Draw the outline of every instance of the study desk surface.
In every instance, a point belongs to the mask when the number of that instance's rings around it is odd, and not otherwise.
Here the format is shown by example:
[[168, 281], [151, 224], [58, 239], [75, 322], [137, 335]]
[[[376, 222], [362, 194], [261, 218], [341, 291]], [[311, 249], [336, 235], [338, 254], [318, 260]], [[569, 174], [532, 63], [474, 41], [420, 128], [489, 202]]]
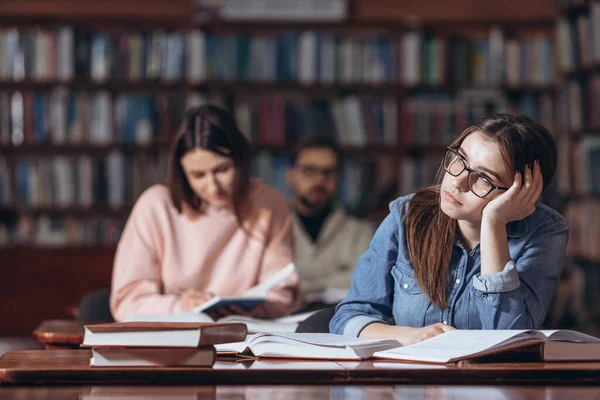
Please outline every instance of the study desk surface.
[[463, 367], [448, 365], [433, 365], [384, 361], [343, 362], [325, 361], [249, 361], [243, 363], [220, 358], [212, 368], [89, 368], [90, 350], [31, 350], [6, 353], [0, 360], [0, 383], [5, 384], [142, 384], [206, 384], [210, 385], [227, 384], [376, 384], [504, 384], [521, 384], [576, 385], [587, 384], [600, 386], [600, 363], [560, 363], [480, 364]]

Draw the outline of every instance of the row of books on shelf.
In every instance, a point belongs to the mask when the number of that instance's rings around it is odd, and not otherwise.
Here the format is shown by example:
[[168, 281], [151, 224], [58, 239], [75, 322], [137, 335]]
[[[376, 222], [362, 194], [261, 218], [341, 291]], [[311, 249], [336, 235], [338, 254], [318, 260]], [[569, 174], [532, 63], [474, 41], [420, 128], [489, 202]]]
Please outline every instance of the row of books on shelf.
[[[73, 207], [84, 209], [92, 208], [98, 204], [105, 204], [108, 209], [121, 210], [129, 208], [144, 190], [155, 183], [165, 182], [168, 159], [167, 152], [160, 152], [157, 156], [139, 155], [127, 155], [118, 151], [113, 151], [103, 157], [93, 157], [86, 155], [67, 156], [21, 157], [13, 159], [0, 158], [0, 206], [20, 206], [32, 208], [55, 208], [63, 210]], [[370, 183], [385, 184], [381, 180], [383, 176], [388, 176], [388, 183], [392, 178], [394, 170], [375, 174], [372, 160], [353, 157], [345, 160], [340, 176], [341, 182], [338, 196], [338, 200], [354, 211], [359, 210], [369, 196]], [[289, 156], [260, 152], [253, 159], [253, 175], [261, 179], [289, 196], [290, 192], [285, 179], [285, 173], [290, 164]], [[389, 157], [385, 168], [393, 167], [393, 158]], [[373, 174], [379, 177], [372, 181]]]
[[398, 116], [398, 101], [391, 97], [359, 96], [352, 95], [330, 98], [283, 96], [205, 96], [201, 94], [150, 96], [126, 93], [113, 97], [107, 92], [69, 92], [58, 88], [49, 94], [28, 91], [0, 92], [0, 145], [41, 144], [71, 145], [76, 144], [109, 145], [117, 143], [142, 145], [157, 144], [165, 146], [175, 130], [185, 107], [208, 102], [224, 106], [232, 111], [242, 132], [257, 146], [272, 146], [281, 150], [291, 145], [304, 135], [315, 133], [334, 134], [343, 146], [354, 148], [377, 145], [447, 145], [465, 128], [482, 116], [490, 112], [513, 111], [525, 113], [553, 131], [554, 103], [552, 93], [524, 94], [509, 98], [500, 90], [463, 90], [456, 93], [444, 93], [415, 95], [404, 100]]
[[100, 203], [117, 210], [130, 206], [146, 188], [165, 179], [169, 155], [165, 151], [155, 156], [140, 155], [126, 156], [121, 152], [115, 150], [104, 157], [92, 157], [88, 155], [18, 158], [9, 160], [0, 157], [0, 205], [18, 205], [28, 207], [53, 207], [64, 208], [76, 206], [86, 209]]
[[124, 226], [124, 221], [120, 219], [109, 218], [105, 216], [99, 217], [52, 217], [47, 215], [35, 216], [15, 216], [14, 210], [2, 210], [0, 205], [0, 214], [6, 222], [0, 222], [0, 248], [4, 246], [27, 246], [50, 247], [73, 246], [104, 246], [113, 247], [117, 244]]
[[521, 94], [515, 97], [509, 98], [502, 91], [492, 90], [463, 90], [456, 93], [442, 93], [413, 95], [402, 102], [400, 118], [401, 130], [401, 145], [410, 146], [417, 145], [421, 146], [444, 145], [450, 144], [461, 132], [480, 118], [492, 112], [514, 112], [523, 113], [541, 124], [552, 132], [555, 126], [554, 116], [555, 104], [554, 96], [550, 93], [532, 94]]
[[16, 28], [0, 30], [0, 80], [13, 81], [28, 79], [36, 81], [65, 80], [82, 77], [101, 82], [111, 79], [139, 80], [144, 79], [198, 83], [207, 80], [240, 81], [298, 81], [306, 84], [321, 83], [358, 83], [379, 84], [389, 82], [401, 82], [407, 85], [440, 85], [447, 84], [489, 86], [550, 86], [555, 80], [554, 45], [551, 37], [543, 34], [526, 37], [506, 37], [500, 28], [493, 27], [487, 36], [440, 36], [420, 30], [412, 30], [397, 36], [391, 34], [322, 32], [313, 30], [287, 30], [274, 34], [215, 34], [196, 29], [190, 31], [170, 32], [159, 30], [144, 33], [127, 31], [111, 32], [97, 32], [66, 26], [53, 29], [40, 28], [20, 30]]
[[341, 145], [355, 147], [370, 145], [398, 145], [399, 140], [398, 121], [398, 107], [395, 98], [382, 98], [350, 95], [332, 99], [292, 99], [281, 96], [268, 96], [256, 98], [240, 98], [233, 106], [234, 115], [242, 132], [249, 133], [251, 142], [261, 145], [283, 146], [294, 143], [299, 138], [311, 133], [332, 134], [336, 136]]
[[598, 245], [600, 242], [600, 199], [589, 198], [569, 202], [565, 209], [564, 214], [569, 222], [569, 240], [567, 246], [567, 254], [575, 258], [580, 258], [596, 263], [600, 262], [600, 248]]
[[[29, 91], [0, 92], [0, 145], [38, 144], [82, 144], [105, 145], [115, 143], [127, 143], [143, 145], [154, 143], [166, 143], [174, 133], [184, 110], [188, 106], [205, 103], [207, 99], [200, 94], [187, 96], [167, 95], [150, 96], [135, 94], [123, 94], [113, 97], [107, 92], [69, 92], [59, 88], [48, 94]], [[336, 134], [342, 145], [359, 146], [378, 144], [397, 145], [398, 139], [397, 104], [394, 98], [346, 96], [335, 99], [293, 99], [266, 96], [258, 98], [243, 98], [233, 104], [232, 109], [241, 129], [254, 144], [276, 146], [284, 146], [295, 141], [306, 134], [318, 132]], [[222, 99], [215, 99], [216, 104], [224, 103]]]
[[[0, 209], [12, 215], [12, 219], [4, 220], [4, 240], [17, 244], [27, 236], [27, 243], [86, 244], [90, 239], [69, 233], [78, 223], [84, 231], [89, 221], [99, 216], [107, 215], [116, 222], [123, 223], [128, 210], [143, 191], [152, 184], [163, 182], [167, 168], [166, 152], [156, 156], [126, 156], [116, 150], [105, 157], [75, 156], [59, 156], [35, 158], [0, 159]], [[336, 200], [355, 215], [362, 215], [383, 205], [399, 194], [407, 194], [422, 186], [432, 183], [438, 170], [442, 152], [425, 157], [417, 158], [404, 158], [400, 166], [394, 155], [383, 155], [372, 160], [367, 157], [350, 157], [344, 160]], [[289, 157], [260, 151], [253, 159], [253, 174], [290, 197], [290, 189], [285, 179], [286, 170], [290, 165]], [[118, 228], [115, 235], [105, 238], [102, 233], [93, 234], [99, 243], [110, 243], [121, 233]], [[21, 233], [22, 227], [19, 221], [22, 216], [28, 221], [25, 227], [33, 226], [26, 235]], [[44, 229], [34, 229], [40, 220]], [[47, 240], [42, 236], [52, 231], [48, 236], [53, 239]]]
[[600, 74], [592, 74], [587, 80], [573, 79], [567, 80], [561, 84], [558, 93], [557, 109], [558, 117], [556, 120], [560, 130], [570, 132], [579, 132], [586, 129], [600, 129]]
[[167, 136], [175, 130], [184, 110], [183, 96], [171, 95], [160, 95], [152, 96], [125, 92], [114, 97], [107, 91], [91, 92], [69, 91], [64, 88], [57, 88], [48, 93], [28, 91], [0, 92], [0, 144], [7, 145], [54, 143], [55, 144], [79, 144], [86, 143], [98, 145], [110, 144], [114, 141], [126, 143], [147, 144], [160, 140], [165, 141]]
[[557, 23], [557, 44], [560, 68], [565, 72], [569, 72], [581, 68], [588, 68], [600, 63], [600, 2], [596, 1], [591, 1], [589, 5], [589, 12], [585, 13], [578, 13], [574, 16], [560, 17]]
[[558, 186], [560, 193], [564, 195], [595, 194], [600, 194], [600, 136], [596, 135], [584, 135], [580, 139], [574, 143], [564, 138], [558, 141], [558, 166], [557, 170]]

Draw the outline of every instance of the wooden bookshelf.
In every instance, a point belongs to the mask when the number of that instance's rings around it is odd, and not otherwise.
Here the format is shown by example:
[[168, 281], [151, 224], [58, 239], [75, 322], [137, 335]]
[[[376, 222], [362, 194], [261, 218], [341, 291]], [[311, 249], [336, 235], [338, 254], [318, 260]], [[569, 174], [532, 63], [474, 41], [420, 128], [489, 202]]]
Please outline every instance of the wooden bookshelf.
[[[600, 241], [599, 230], [595, 229], [598, 224], [600, 213], [600, 194], [595, 186], [598, 170], [587, 163], [598, 163], [589, 157], [597, 157], [592, 151], [597, 147], [587, 148], [580, 147], [585, 143], [585, 139], [591, 137], [597, 138], [600, 133], [599, 128], [573, 130], [566, 124], [566, 128], [561, 133], [561, 138], [568, 150], [569, 156], [568, 166], [570, 175], [567, 183], [570, 191], [562, 194], [561, 208], [569, 221], [570, 233], [567, 256], [567, 260], [573, 267], [579, 269], [585, 283], [583, 293], [576, 294], [583, 304], [583, 316], [577, 316], [582, 323], [591, 318], [595, 326], [600, 325], [600, 315], [595, 310], [600, 299], [597, 290], [599, 279], [600, 256], [594, 251]], [[563, 23], [567, 22], [570, 30], [569, 35], [560, 37], [559, 44], [568, 48], [559, 47], [558, 51], [561, 57], [568, 56], [573, 69], [566, 71], [561, 71], [560, 80], [565, 86], [567, 97], [561, 100], [567, 103], [567, 119], [582, 118], [583, 126], [588, 126], [591, 113], [597, 105], [593, 103], [597, 100], [591, 94], [592, 78], [600, 73], [599, 60], [594, 60], [594, 46], [600, 45], [590, 40], [585, 46], [580, 41], [584, 25], [580, 26], [582, 18], [587, 18], [589, 32], [583, 34], [592, 37], [591, 30], [598, 28], [599, 21], [594, 21], [589, 13], [592, 2], [586, 0], [585, 4], [562, 7], [560, 11], [560, 18]], [[569, 91], [571, 82], [577, 82], [581, 98], [578, 105], [568, 96], [575, 96]], [[592, 66], [584, 66], [584, 58], [581, 52], [587, 45], [592, 53], [587, 55], [592, 62]], [[581, 181], [579, 174], [584, 173], [587, 168], [587, 179], [584, 183], [585, 187], [580, 187]], [[564, 174], [563, 179], [568, 180]]]
[[51, 80], [41, 81], [29, 79], [18, 81], [12, 81], [0, 80], [0, 91], [31, 90], [45, 91], [58, 87], [66, 87], [72, 90], [122, 92], [146, 92], [150, 93], [171, 92], [179, 90], [212, 93], [228, 92], [268, 94], [296, 94], [309, 95], [313, 97], [329, 97], [355, 93], [367, 95], [405, 97], [415, 93], [455, 92], [461, 90], [484, 90], [495, 89], [511, 94], [532, 93], [530, 94], [553, 93], [557, 90], [555, 86], [536, 86], [532, 85], [512, 86], [505, 85], [497, 86], [477, 86], [449, 84], [434, 86], [421, 84], [417, 85], [407, 85], [396, 83], [380, 83], [376, 84], [362, 83], [335, 83], [329, 84], [323, 83], [307, 84], [289, 81], [258, 82], [248, 81], [206, 81], [198, 83], [190, 83], [186, 81], [171, 82], [156, 80], [132, 80], [113, 78], [103, 82], [96, 81], [86, 78], [77, 78], [69, 80]]
[[36, 207], [20, 205], [9, 205], [0, 206], [0, 212], [10, 212], [17, 213], [21, 215], [32, 216], [37, 217], [41, 215], [47, 215], [53, 217], [61, 217], [68, 216], [78, 218], [100, 218], [117, 219], [122, 220], [128, 216], [132, 205], [127, 206], [123, 208], [114, 208], [107, 205], [99, 204], [95, 204], [91, 207], [71, 206], [67, 207], [53, 206], [42, 206]]
[[[15, 27], [21, 30], [67, 26], [86, 28], [93, 32], [136, 32], [149, 33], [159, 29], [169, 32], [189, 32], [198, 28], [207, 33], [275, 35], [285, 31], [312, 31], [353, 36], [381, 35], [393, 38], [395, 46], [403, 34], [414, 29], [446, 39], [451, 36], [484, 37], [491, 27], [498, 27], [510, 37], [525, 37], [539, 32], [545, 35], [554, 28], [553, 9], [537, 0], [526, 2], [511, 0], [507, 3], [484, 6], [466, 1], [403, 4], [400, 8], [395, 0], [355, 0], [352, 5], [352, 17], [341, 23], [327, 23], [280, 21], [237, 22], [213, 20], [202, 25], [193, 22], [193, 2], [189, 0], [173, 0], [167, 5], [161, 0], [134, 0], [127, 2], [111, 0], [100, 3], [76, 0], [9, 0], [0, 3], [0, 29]], [[404, 159], [441, 158], [445, 148], [443, 143], [404, 144], [406, 126], [402, 122], [402, 104], [415, 96], [454, 94], [463, 90], [495, 89], [510, 97], [529, 96], [554, 96], [554, 84], [539, 86], [524, 84], [512, 88], [502, 83], [497, 88], [457, 84], [450, 79], [446, 83], [435, 86], [425, 84], [405, 85], [400, 79], [377, 83], [351, 82], [302, 84], [298, 81], [219, 80], [210, 78], [191, 83], [186, 78], [173, 81], [161, 79], [144, 79], [132, 80], [114, 77], [102, 81], [76, 76], [66, 80], [0, 80], [0, 92], [26, 91], [48, 93], [57, 88], [93, 93], [107, 91], [112, 98], [123, 94], [167, 96], [199, 93], [208, 97], [213, 94], [241, 97], [260, 97], [264, 96], [336, 99], [345, 96], [391, 98], [397, 102], [397, 145], [369, 144], [365, 146], [343, 146], [349, 158], [364, 158], [374, 161], [384, 158], [393, 160], [394, 175], [398, 181], [399, 168]], [[87, 292], [109, 287], [115, 246], [99, 243], [72, 244], [56, 247], [29, 243], [0, 247], [0, 258], [6, 267], [3, 282], [10, 287], [0, 301], [0, 328], [0, 335], [27, 335], [44, 319], [70, 317], [70, 311]], [[39, 144], [0, 145], [0, 159], [30, 158], [59, 156], [88, 156], [99, 159], [116, 150], [129, 156], [151, 157], [168, 149], [167, 139], [172, 133], [157, 129], [157, 138], [148, 145], [117, 141], [104, 145], [86, 143], [54, 145], [49, 140]], [[28, 207], [24, 201], [0, 206], [0, 212], [19, 215], [126, 220], [130, 206], [115, 210], [97, 202], [91, 207]], [[256, 153], [264, 151], [287, 157], [294, 144], [266, 145], [255, 141], [252, 147]], [[365, 214], [378, 221], [388, 212], [386, 201], [382, 199], [381, 204], [368, 204]]]
[[[351, 96], [393, 99], [396, 105], [397, 134], [393, 144], [343, 145], [344, 149], [350, 156], [363, 155], [373, 160], [382, 155], [395, 157], [397, 169], [404, 157], [417, 158], [442, 152], [445, 147], [442, 143], [427, 143], [416, 145], [406, 145], [403, 139], [405, 137], [402, 104], [416, 96], [452, 96], [463, 91], [494, 90], [514, 99], [523, 96], [554, 96], [555, 88], [551, 85], [535, 85], [527, 83], [519, 85], [502, 84], [489, 86], [455, 83], [449, 75], [444, 83], [437, 85], [422, 83], [409, 84], [401, 83], [399, 66], [393, 65], [395, 78], [376, 83], [344, 82], [304, 84], [300, 81], [283, 79], [263, 80], [242, 79], [238, 80], [202, 79], [195, 83], [186, 78], [173, 80], [157, 79], [144, 79], [132, 80], [114, 77], [99, 80], [83, 77], [61, 80], [54, 79], [44, 80], [29, 78], [13, 81], [0, 79], [0, 90], [9, 93], [20, 91], [32, 93], [48, 93], [59, 87], [76, 92], [109, 92], [111, 102], [118, 96], [129, 93], [160, 96], [201, 94], [207, 96], [218, 94], [243, 98], [300, 96], [304, 98], [329, 99], [333, 100], [346, 96]], [[404, 32], [413, 28], [439, 36], [441, 40], [446, 40], [446, 35], [488, 31], [493, 27], [498, 27], [514, 35], [514, 30], [545, 31], [554, 24], [552, 20], [543, 18], [529, 21], [526, 27], [513, 21], [488, 19], [443, 21], [439, 20], [413, 22], [388, 20], [350, 20], [341, 23], [253, 22], [233, 22], [213, 21], [198, 26], [207, 32], [224, 30], [236, 34], [258, 34], [266, 27], [273, 31], [305, 30], [332, 31], [340, 32], [351, 37], [380, 34], [392, 37], [396, 48]], [[154, 154], [168, 148], [167, 139], [176, 125], [171, 119], [168, 130], [161, 124], [155, 135], [160, 138], [147, 145], [116, 141], [106, 145], [95, 145], [90, 143], [53, 145], [49, 139], [33, 145], [31, 137], [19, 145], [0, 145], [0, 154], [10, 157], [21, 156], [86, 155], [101, 157], [115, 150], [130, 155]], [[253, 150], [285, 154], [293, 147], [293, 143], [274, 145], [259, 141], [253, 143]], [[43, 14], [45, 26], [54, 27], [57, 21], [53, 21], [51, 16]], [[87, 23], [86, 19], [75, 19], [69, 23], [74, 26]], [[189, 31], [194, 24], [185, 23], [179, 28], [182, 32]], [[131, 23], [134, 30], [139, 28], [140, 21], [153, 21], [141, 18]], [[92, 29], [101, 29], [102, 24], [95, 21]], [[118, 24], [118, 20], [107, 16], [106, 20]], [[112, 133], [111, 138], [118, 138], [119, 133]], [[4, 21], [9, 27], [11, 21]], [[115, 32], [112, 26], [108, 32]], [[162, 24], [157, 23], [157, 27], [162, 28]]]
[[583, 67], [579, 67], [571, 71], [566, 71], [568, 72], [563, 73], [563, 79], [582, 79], [587, 77], [591, 74], [595, 74], [600, 73], [600, 65], [593, 65], [595, 66]]
[[48, 143], [38, 144], [0, 145], [0, 154], [10, 156], [19, 155], [69, 155], [74, 156], [83, 154], [90, 155], [105, 155], [110, 152], [116, 150], [126, 153], [146, 154], [150, 154], [169, 150], [170, 142], [155, 142], [144, 145], [140, 144], [115, 142], [106, 145], [94, 144], [52, 144]]

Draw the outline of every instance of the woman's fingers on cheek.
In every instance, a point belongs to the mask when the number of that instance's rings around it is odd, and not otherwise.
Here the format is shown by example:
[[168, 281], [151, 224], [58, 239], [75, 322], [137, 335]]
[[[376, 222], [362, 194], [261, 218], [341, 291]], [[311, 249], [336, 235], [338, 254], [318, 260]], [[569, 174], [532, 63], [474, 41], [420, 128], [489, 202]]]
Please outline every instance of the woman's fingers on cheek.
[[531, 166], [527, 166], [526, 168], [525, 179], [525, 187], [527, 190], [531, 189], [532, 185], [533, 178], [532, 177], [532, 171]]

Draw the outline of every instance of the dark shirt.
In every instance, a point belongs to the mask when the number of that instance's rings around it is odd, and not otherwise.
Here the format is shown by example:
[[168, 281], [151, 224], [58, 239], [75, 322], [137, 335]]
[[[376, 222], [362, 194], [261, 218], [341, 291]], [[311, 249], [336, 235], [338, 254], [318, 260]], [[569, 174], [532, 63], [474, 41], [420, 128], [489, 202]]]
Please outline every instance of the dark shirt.
[[325, 220], [333, 210], [333, 206], [329, 205], [324, 210], [317, 214], [312, 216], [305, 216], [298, 213], [298, 216], [303, 226], [305, 231], [311, 238], [313, 242], [316, 242], [317, 238]]

